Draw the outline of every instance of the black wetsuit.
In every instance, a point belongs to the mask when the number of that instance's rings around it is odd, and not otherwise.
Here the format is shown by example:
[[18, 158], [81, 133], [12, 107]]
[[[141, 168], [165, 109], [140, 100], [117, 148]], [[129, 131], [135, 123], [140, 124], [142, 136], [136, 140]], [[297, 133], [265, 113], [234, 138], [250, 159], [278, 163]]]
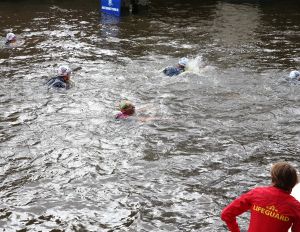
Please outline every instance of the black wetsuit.
[[185, 69], [181, 67], [168, 67], [163, 70], [163, 71], [165, 75], [170, 76], [178, 75], [183, 72], [185, 71]]
[[68, 89], [70, 87], [68, 82], [65, 81], [63, 76], [56, 76], [58, 77], [54, 77], [50, 79], [47, 83], [48, 86], [50, 87], [59, 88], [63, 88]]

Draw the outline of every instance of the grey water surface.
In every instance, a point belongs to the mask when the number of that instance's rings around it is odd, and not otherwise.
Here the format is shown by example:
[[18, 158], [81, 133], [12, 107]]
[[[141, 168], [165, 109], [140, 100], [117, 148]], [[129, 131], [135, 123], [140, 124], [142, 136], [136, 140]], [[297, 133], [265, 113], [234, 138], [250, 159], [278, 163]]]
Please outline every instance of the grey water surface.
[[[12, 31], [18, 36], [18, 43], [13, 47], [0, 46], [0, 231], [125, 231], [152, 232], [202, 231], [227, 231], [219, 216], [222, 208], [240, 194], [256, 186], [270, 184], [269, 171], [273, 162], [286, 160], [300, 170], [299, 152], [300, 148], [300, 84], [285, 79], [291, 70], [300, 68], [300, 4], [296, 1], [274, 1], [152, 0], [148, 11], [134, 15], [130, 14], [117, 19], [100, 15], [98, 1], [64, 0], [19, 0], [15, 1], [0, 1], [0, 28], [3, 44], [6, 33]], [[55, 75], [57, 67], [62, 64], [68, 65], [74, 70], [72, 74], [73, 87], [66, 91], [49, 90], [45, 85], [46, 80]], [[114, 116], [117, 112], [116, 104], [123, 99], [129, 99], [136, 105], [137, 117], [127, 121], [115, 121]], [[187, 72], [172, 78], [164, 76], [161, 71], [164, 67], [175, 64], [184, 55], [191, 60], [191, 67]], [[239, 220], [242, 231], [247, 229], [248, 215], [244, 214]]]

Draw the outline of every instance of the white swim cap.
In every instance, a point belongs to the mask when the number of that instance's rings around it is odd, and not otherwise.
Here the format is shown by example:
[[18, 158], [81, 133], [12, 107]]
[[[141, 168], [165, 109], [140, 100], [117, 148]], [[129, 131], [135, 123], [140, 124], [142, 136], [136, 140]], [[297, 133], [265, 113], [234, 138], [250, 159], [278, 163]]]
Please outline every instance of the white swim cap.
[[300, 76], [300, 72], [298, 71], [294, 71], [296, 70], [292, 71], [291, 71], [289, 75], [290, 78], [292, 79], [299, 78]]
[[71, 74], [71, 69], [67, 66], [60, 66], [58, 69], [58, 75], [61, 76], [67, 76]]
[[184, 57], [180, 59], [178, 63], [180, 65], [185, 67], [187, 64], [189, 60], [187, 59], [189, 58]]
[[13, 33], [9, 33], [6, 35], [6, 39], [7, 41], [11, 41], [15, 39], [16, 39], [16, 35]]

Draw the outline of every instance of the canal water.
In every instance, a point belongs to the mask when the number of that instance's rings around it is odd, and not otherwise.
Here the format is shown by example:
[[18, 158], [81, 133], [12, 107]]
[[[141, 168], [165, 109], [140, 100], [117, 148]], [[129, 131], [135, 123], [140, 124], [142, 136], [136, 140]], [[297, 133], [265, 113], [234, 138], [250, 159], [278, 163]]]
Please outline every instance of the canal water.
[[[0, 46], [0, 179], [0, 231], [125, 231], [154, 232], [205, 231], [214, 232], [227, 231], [220, 217], [220, 212], [232, 199], [255, 186], [270, 184], [269, 172], [271, 165], [278, 161], [288, 161], [299, 170], [300, 131], [300, 84], [286, 79], [292, 69], [300, 69], [300, 4], [296, 1], [270, 1], [152, 0], [148, 12], [126, 16], [116, 19], [100, 15], [98, 1], [20, 0], [0, 2], [0, 28], [3, 44], [6, 33], [12, 31], [18, 36], [18, 43], [13, 47]], [[45, 82], [55, 75], [58, 65], [69, 65], [73, 70], [72, 77], [73, 87], [65, 92], [46, 88]], [[128, 99], [136, 105], [137, 115], [132, 120], [116, 121], [117, 105], [121, 99]], [[185, 56], [190, 59], [188, 71], [176, 77], [166, 77], [161, 73], [164, 67], [176, 64], [179, 58]], [[249, 215], [245, 214], [239, 218], [241, 229], [246, 232]]]

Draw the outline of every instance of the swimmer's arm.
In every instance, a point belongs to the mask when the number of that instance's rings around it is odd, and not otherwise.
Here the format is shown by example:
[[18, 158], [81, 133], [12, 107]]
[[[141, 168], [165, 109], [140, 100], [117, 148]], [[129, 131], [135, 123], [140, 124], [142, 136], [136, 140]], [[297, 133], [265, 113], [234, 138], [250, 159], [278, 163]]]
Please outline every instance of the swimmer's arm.
[[45, 83], [48, 85], [52, 85], [55, 81], [56, 77], [54, 77], [52, 78]]

